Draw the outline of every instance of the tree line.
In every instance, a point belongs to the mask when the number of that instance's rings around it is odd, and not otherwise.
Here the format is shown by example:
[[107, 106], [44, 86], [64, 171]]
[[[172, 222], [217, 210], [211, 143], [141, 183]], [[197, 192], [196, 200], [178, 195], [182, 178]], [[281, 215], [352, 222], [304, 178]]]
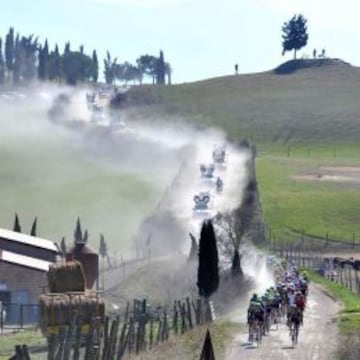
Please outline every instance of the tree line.
[[[5, 37], [5, 41], [0, 37], [0, 84], [9, 83], [15, 85], [37, 79], [44, 81], [54, 81], [71, 85], [76, 85], [77, 83], [90, 82], [96, 83], [99, 78], [99, 63], [96, 49], [90, 54], [85, 54], [83, 44], [77, 49], [71, 49], [70, 41], [66, 43], [62, 52], [56, 43], [53, 49], [50, 49], [47, 38], [43, 44], [34, 35], [22, 36], [11, 27]], [[171, 68], [169, 63], [164, 61], [164, 52], [160, 51], [159, 57], [147, 54], [139, 56], [135, 65], [127, 61], [118, 64], [117, 58], [113, 58], [108, 51], [104, 61], [104, 77], [107, 84], [111, 85], [117, 81], [127, 83], [131, 81], [142, 84], [144, 77], [149, 77], [153, 83], [160, 84], [171, 83]]]

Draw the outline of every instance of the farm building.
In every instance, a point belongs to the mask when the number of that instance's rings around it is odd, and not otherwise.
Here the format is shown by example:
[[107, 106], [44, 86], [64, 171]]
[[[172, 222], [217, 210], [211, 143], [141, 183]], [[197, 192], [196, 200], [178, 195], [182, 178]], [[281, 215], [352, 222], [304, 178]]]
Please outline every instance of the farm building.
[[51, 262], [56, 262], [58, 256], [60, 252], [60, 250], [57, 245], [53, 242], [49, 240], [40, 238], [17, 232], [12, 231], [5, 229], [0, 228], [0, 249], [35, 258]]
[[31, 236], [24, 234], [3, 229], [0, 229], [0, 301], [3, 303], [7, 313], [7, 323], [18, 323], [20, 314], [24, 323], [36, 320], [37, 314], [37, 307], [30, 304], [37, 304], [39, 296], [42, 292], [43, 288], [47, 285], [47, 273], [50, 265], [56, 262], [59, 256], [59, 249], [52, 241]]

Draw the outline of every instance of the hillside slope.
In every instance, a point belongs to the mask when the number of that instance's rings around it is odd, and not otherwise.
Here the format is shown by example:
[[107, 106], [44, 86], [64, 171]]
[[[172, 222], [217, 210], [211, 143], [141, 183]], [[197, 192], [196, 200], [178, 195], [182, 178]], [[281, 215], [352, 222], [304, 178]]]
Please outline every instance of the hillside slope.
[[331, 66], [318, 66], [301, 69], [290, 74], [279, 75], [274, 72], [222, 77], [194, 83], [159, 87], [147, 86], [130, 91], [130, 102], [160, 105], [166, 112], [184, 115], [196, 119], [204, 124], [218, 125], [224, 128], [232, 138], [240, 138], [249, 137], [258, 143], [303, 144], [356, 143], [360, 135], [360, 123], [359, 119], [360, 107], [359, 97], [360, 93], [360, 69], [340, 62]]

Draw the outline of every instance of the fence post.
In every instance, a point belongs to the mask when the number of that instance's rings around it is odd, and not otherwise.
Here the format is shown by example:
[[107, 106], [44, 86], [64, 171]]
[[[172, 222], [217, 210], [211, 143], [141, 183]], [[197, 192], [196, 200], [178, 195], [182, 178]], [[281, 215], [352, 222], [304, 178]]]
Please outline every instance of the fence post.
[[154, 332], [153, 334], [154, 329], [153, 328], [154, 322], [152, 318], [150, 320], [150, 325], [149, 340], [149, 349], [151, 349], [153, 344], [153, 340]]
[[190, 329], [194, 328], [193, 327], [192, 317], [191, 310], [190, 301], [189, 297], [186, 298], [187, 308], [187, 313], [189, 324]]
[[173, 310], [174, 314], [173, 315], [173, 329], [176, 335], [177, 333], [178, 335], [178, 317], [177, 304], [175, 299]]
[[1, 303], [0, 308], [0, 323], [1, 335], [3, 332], [4, 321], [3, 316], [3, 308]]
[[23, 305], [21, 302], [20, 307], [20, 329], [23, 329]]
[[118, 314], [116, 318], [116, 319], [112, 321], [111, 327], [109, 340], [108, 343], [107, 355], [106, 359], [113, 359], [115, 358], [115, 354], [117, 339], [118, 330], [120, 321], [120, 318]]

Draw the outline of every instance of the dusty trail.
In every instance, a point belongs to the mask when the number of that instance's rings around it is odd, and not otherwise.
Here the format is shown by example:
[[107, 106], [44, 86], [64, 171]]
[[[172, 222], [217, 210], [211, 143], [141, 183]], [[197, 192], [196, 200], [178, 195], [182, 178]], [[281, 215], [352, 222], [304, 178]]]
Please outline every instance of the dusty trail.
[[250, 359], [264, 359], [277, 360], [281, 359], [294, 360], [324, 360], [335, 359], [335, 354], [337, 342], [337, 328], [334, 320], [340, 308], [339, 304], [332, 299], [323, 292], [317, 287], [311, 284], [307, 307], [304, 316], [304, 325], [301, 327], [297, 346], [293, 349], [288, 332], [285, 324], [280, 324], [277, 331], [274, 325], [269, 335], [264, 337], [262, 343], [259, 348], [248, 343], [248, 336], [247, 329], [237, 335], [227, 352], [226, 360]]

